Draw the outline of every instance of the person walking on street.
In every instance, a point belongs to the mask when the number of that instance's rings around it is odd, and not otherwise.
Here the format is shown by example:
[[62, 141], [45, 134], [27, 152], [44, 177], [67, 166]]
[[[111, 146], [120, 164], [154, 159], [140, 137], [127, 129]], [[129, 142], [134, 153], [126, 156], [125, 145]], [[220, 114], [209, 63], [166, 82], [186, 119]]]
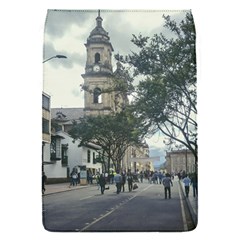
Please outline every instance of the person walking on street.
[[44, 194], [46, 189], [45, 188], [45, 184], [47, 179], [47, 175], [46, 177], [45, 172], [42, 172], [42, 194]]
[[[99, 190], [100, 186], [100, 185], [99, 181], [100, 175], [98, 172], [96, 176], [97, 190]], [[104, 174], [102, 175], [104, 176]], [[106, 177], [104, 177], [104, 178], [105, 178]]]
[[75, 186], [77, 184], [77, 180], [78, 176], [74, 169], [73, 169], [70, 175], [71, 179], [70, 183], [69, 188], [72, 186]]
[[99, 183], [101, 191], [101, 194], [105, 194], [104, 193], [106, 182], [105, 178], [103, 174], [101, 174], [99, 178]]
[[168, 196], [170, 200], [171, 198], [171, 186], [173, 186], [173, 185], [170, 174], [167, 173], [163, 179], [162, 178], [162, 182], [164, 187], [165, 197], [166, 200], [167, 198], [167, 193], [168, 191]]
[[73, 180], [73, 186], [77, 186], [78, 177], [77, 172], [74, 172], [72, 176]]
[[182, 180], [184, 184], [186, 197], [188, 198], [189, 193], [189, 189], [191, 182], [191, 181], [187, 174], [186, 174], [183, 180]]
[[109, 184], [113, 184], [114, 180], [114, 171], [111, 171], [111, 174], [109, 176], [109, 180], [110, 178], [109, 183]]
[[128, 183], [128, 188], [130, 193], [131, 192], [133, 188], [133, 178], [131, 174], [132, 173], [128, 173], [127, 179]]
[[122, 175], [121, 187], [121, 191], [124, 192], [125, 191], [125, 187], [126, 179], [125, 173], [122, 173], [121, 177]]
[[196, 171], [191, 178], [191, 184], [193, 188], [193, 195], [195, 198], [198, 194], [198, 179]]
[[140, 180], [142, 184], [143, 182], [143, 172], [141, 170], [140, 175]]
[[77, 174], [78, 178], [77, 179], [77, 184], [81, 185], [80, 184], [80, 169]]
[[162, 177], [163, 177], [161, 172], [159, 170], [158, 176], [159, 184], [163, 183], [162, 182]]
[[117, 194], [119, 194], [121, 190], [121, 186], [122, 178], [120, 174], [119, 173], [118, 171], [114, 177], [114, 182], [115, 180], [117, 190]]
[[154, 183], [158, 184], [158, 174], [156, 170], [155, 173], [153, 175], [154, 179]]

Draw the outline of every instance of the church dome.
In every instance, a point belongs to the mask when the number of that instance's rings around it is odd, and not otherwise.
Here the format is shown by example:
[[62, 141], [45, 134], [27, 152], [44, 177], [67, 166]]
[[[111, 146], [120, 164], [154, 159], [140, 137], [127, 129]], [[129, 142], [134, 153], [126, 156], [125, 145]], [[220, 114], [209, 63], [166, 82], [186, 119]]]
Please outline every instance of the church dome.
[[97, 24], [95, 28], [91, 31], [89, 38], [94, 37], [96, 35], [101, 36], [99, 35], [105, 36], [108, 40], [109, 38], [107, 30], [106, 32], [105, 30], [102, 26], [102, 21], [104, 20], [100, 17], [100, 13], [96, 19], [96, 22]]
[[96, 27], [91, 31], [89, 36], [87, 40], [87, 45], [91, 43], [104, 43], [110, 45], [112, 51], [114, 51], [112, 46], [109, 40], [110, 40], [110, 36], [109, 38], [108, 33], [102, 26], [102, 22], [103, 20], [100, 15], [100, 9], [98, 12], [98, 15], [96, 19]]

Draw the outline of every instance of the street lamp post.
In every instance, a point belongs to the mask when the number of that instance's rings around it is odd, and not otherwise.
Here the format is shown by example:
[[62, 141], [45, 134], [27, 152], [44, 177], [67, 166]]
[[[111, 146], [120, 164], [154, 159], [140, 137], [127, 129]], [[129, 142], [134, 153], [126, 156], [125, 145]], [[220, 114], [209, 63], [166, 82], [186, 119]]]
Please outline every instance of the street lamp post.
[[68, 58], [66, 56], [62, 55], [56, 55], [54, 56], [53, 56], [43, 61], [43, 63], [44, 63], [54, 58]]
[[[43, 61], [43, 63], [44, 63], [54, 58], [68, 58], [66, 56], [62, 55], [56, 55], [54, 56], [53, 56]], [[42, 142], [42, 170], [44, 173], [44, 166], [43, 168], [44, 163], [43, 165], [44, 159], [44, 148], [45, 144], [46, 143]]]

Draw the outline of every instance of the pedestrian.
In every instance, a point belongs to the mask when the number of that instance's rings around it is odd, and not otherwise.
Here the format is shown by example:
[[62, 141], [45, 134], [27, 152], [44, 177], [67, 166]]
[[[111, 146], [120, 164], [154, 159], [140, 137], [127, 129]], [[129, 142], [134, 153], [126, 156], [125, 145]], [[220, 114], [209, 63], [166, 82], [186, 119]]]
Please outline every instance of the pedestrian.
[[165, 177], [162, 179], [162, 181], [164, 188], [165, 195], [165, 199], [167, 199], [167, 193], [168, 191], [168, 196], [170, 200], [171, 198], [171, 186], [173, 186], [172, 180], [171, 179], [170, 174], [166, 173]]
[[122, 175], [121, 187], [121, 191], [124, 192], [125, 191], [125, 187], [126, 179], [125, 173], [122, 173], [121, 177]]
[[74, 171], [72, 178], [73, 178], [73, 186], [77, 186], [78, 176], [76, 172]]
[[191, 180], [191, 184], [193, 188], [193, 195], [195, 198], [198, 194], [198, 177], [196, 172], [192, 175]]
[[128, 185], [129, 192], [131, 192], [133, 188], [133, 178], [131, 174], [132, 173], [128, 173], [127, 177]]
[[[99, 180], [100, 176], [98, 172], [96, 176], [96, 181], [98, 189], [96, 190], [99, 190], [100, 186]], [[104, 179], [105, 179], [105, 178], [104, 174], [100, 174], [103, 175]]]
[[118, 171], [114, 177], [114, 180], [116, 184], [117, 192], [117, 194], [119, 194], [121, 190], [121, 184], [122, 178], [120, 174], [119, 173]]
[[154, 183], [158, 184], [158, 174], [156, 170], [154, 174], [153, 173]]
[[70, 182], [69, 189], [71, 186], [75, 186], [75, 185], [77, 178], [77, 174], [76, 174], [74, 169], [73, 169], [70, 175], [70, 179], [71, 177]]
[[160, 185], [162, 182], [162, 173], [159, 171], [158, 175], [159, 183]]
[[188, 198], [189, 193], [189, 189], [191, 182], [191, 181], [187, 174], [186, 174], [182, 181], [183, 181], [184, 184], [186, 197]]
[[178, 179], [180, 182], [181, 178], [181, 173], [179, 171], [177, 175], [178, 175]]
[[140, 173], [140, 179], [141, 183], [143, 183], [143, 179], [144, 175], [142, 171]]
[[88, 183], [93, 184], [93, 176], [91, 172], [92, 171], [89, 171], [88, 178]]
[[78, 175], [77, 182], [80, 186], [80, 169], [77, 174]]
[[105, 177], [102, 173], [99, 178], [99, 183], [101, 191], [101, 194], [105, 194], [104, 193], [106, 182]]
[[110, 180], [109, 183], [112, 184], [113, 184], [114, 178], [114, 171], [112, 170], [110, 175], [108, 176], [110, 176]]
[[45, 172], [42, 172], [42, 194], [44, 194], [46, 189], [45, 188], [45, 184], [47, 180], [47, 175], [46, 177]]

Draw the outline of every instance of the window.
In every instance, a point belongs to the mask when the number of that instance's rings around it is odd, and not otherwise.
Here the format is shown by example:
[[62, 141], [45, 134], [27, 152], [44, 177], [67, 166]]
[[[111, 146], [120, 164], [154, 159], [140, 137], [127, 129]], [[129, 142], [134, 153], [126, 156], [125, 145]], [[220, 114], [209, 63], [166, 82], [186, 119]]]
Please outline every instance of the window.
[[102, 103], [102, 99], [101, 90], [102, 89], [96, 88], [94, 90], [93, 98], [93, 102], [96, 103]]
[[96, 164], [95, 156], [95, 152], [93, 152], [93, 163]]
[[49, 133], [49, 120], [43, 118], [42, 121], [42, 133], [50, 134]]
[[91, 153], [89, 149], [87, 152], [87, 162], [90, 163], [91, 161]]
[[100, 55], [101, 54], [97, 53], [95, 55], [95, 63], [99, 63], [100, 61]]
[[61, 158], [61, 140], [58, 138], [52, 138], [51, 141], [50, 150], [51, 156], [51, 160], [56, 161], [56, 160], [60, 160]]
[[62, 166], [68, 166], [68, 144], [62, 144]]
[[45, 110], [50, 110], [50, 98], [44, 95], [42, 95], [42, 108], [47, 109]]

